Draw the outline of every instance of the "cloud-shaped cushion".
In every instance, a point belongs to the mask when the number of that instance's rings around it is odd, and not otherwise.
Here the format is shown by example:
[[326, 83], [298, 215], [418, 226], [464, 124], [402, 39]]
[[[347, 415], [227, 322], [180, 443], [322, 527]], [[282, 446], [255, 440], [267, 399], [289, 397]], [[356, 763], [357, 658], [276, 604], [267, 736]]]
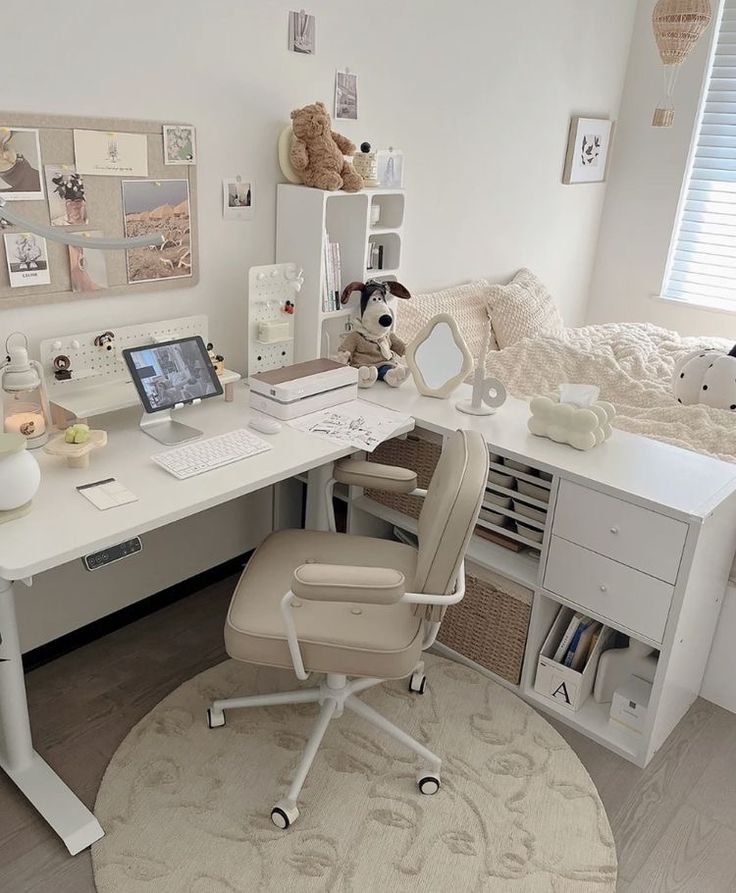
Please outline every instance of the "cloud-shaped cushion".
[[588, 450], [600, 444], [612, 434], [611, 422], [615, 415], [615, 409], [612, 404], [600, 400], [587, 407], [578, 407], [572, 404], [561, 404], [557, 395], [535, 397], [530, 401], [531, 416], [528, 422], [528, 427], [532, 434], [549, 438], [556, 442], [568, 444], [579, 450]]

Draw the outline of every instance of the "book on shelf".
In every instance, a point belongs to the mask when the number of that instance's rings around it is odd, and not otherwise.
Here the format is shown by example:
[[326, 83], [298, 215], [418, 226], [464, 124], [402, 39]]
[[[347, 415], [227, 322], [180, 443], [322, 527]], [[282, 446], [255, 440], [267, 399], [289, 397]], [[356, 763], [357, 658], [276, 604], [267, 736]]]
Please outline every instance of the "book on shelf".
[[329, 233], [325, 232], [324, 243], [324, 277], [322, 285], [322, 308], [324, 312], [332, 312], [340, 309], [341, 278], [342, 280], [339, 243], [330, 241]]
[[595, 635], [599, 632], [602, 627], [601, 623], [591, 621], [589, 624], [579, 625], [575, 640], [571, 644], [565, 659], [566, 665], [577, 671], [581, 671], [584, 667], [591, 649], [591, 644]]
[[553, 656], [553, 660], [559, 663], [563, 663], [569, 646], [572, 640], [576, 630], [580, 622], [584, 617], [583, 613], [577, 612], [572, 616], [556, 650]]

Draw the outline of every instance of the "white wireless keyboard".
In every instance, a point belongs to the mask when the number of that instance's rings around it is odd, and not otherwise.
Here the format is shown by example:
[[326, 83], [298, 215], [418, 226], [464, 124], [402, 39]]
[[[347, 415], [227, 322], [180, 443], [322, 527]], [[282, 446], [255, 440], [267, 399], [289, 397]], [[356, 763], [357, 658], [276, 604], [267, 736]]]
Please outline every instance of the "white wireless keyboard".
[[255, 455], [270, 450], [272, 446], [248, 430], [240, 429], [225, 434], [202, 440], [166, 451], [152, 456], [153, 460], [172, 475], [179, 479], [186, 479]]

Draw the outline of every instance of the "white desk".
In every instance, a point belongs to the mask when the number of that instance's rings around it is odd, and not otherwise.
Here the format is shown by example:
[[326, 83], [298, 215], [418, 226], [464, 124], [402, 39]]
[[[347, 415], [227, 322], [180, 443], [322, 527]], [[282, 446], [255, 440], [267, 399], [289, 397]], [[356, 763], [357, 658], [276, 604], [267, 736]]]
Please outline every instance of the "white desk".
[[[514, 553], [477, 537], [472, 538], [467, 555], [470, 565], [508, 577], [534, 591], [532, 610], [520, 685], [495, 677], [525, 699], [641, 767], [647, 765], [698, 695], [727, 584], [736, 541], [736, 465], [618, 430], [601, 446], [585, 453], [528, 432], [529, 404], [512, 398], [493, 416], [468, 416], [456, 410], [455, 401], [470, 397], [468, 386], [462, 386], [448, 399], [423, 398], [409, 380], [397, 390], [379, 385], [361, 394], [367, 400], [414, 417], [416, 427], [445, 437], [458, 428], [482, 431], [491, 451], [551, 474], [552, 484], [540, 552]], [[535, 689], [538, 652], [561, 605], [581, 611], [660, 652], [645, 728], [640, 735], [608, 720], [609, 705], [589, 698], [576, 713]], [[348, 515], [351, 533], [377, 532], [376, 518], [387, 532], [395, 526], [415, 533], [415, 520], [353, 492]]]
[[[138, 429], [140, 409], [111, 415], [107, 421], [109, 445], [94, 454], [89, 469], [68, 469], [63, 462], [40, 452], [36, 454], [42, 467], [42, 483], [29, 516], [0, 526], [0, 765], [63, 840], [72, 855], [89, 846], [104, 833], [96, 819], [33, 749], [14, 600], [23, 596], [23, 587], [16, 583], [62, 564], [305, 472], [311, 473], [307, 507], [309, 525], [323, 527], [320, 500], [331, 463], [352, 450], [284, 426], [278, 435], [263, 438], [273, 446], [270, 451], [184, 481], [178, 481], [150, 460], [152, 454], [166, 449]], [[246, 426], [250, 415], [246, 387], [237, 385], [233, 404], [216, 398], [177, 414], [211, 436]], [[77, 485], [115, 476], [140, 498], [136, 503], [100, 512], [74, 490]]]

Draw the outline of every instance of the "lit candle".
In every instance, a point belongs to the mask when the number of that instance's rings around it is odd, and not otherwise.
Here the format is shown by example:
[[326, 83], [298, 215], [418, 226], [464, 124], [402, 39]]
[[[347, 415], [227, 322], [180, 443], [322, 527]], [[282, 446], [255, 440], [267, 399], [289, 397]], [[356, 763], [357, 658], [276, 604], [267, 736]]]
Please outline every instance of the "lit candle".
[[46, 427], [45, 420], [42, 412], [39, 410], [36, 412], [21, 412], [10, 415], [5, 418], [4, 428], [6, 433], [19, 433], [29, 438], [41, 436], [45, 431]]

